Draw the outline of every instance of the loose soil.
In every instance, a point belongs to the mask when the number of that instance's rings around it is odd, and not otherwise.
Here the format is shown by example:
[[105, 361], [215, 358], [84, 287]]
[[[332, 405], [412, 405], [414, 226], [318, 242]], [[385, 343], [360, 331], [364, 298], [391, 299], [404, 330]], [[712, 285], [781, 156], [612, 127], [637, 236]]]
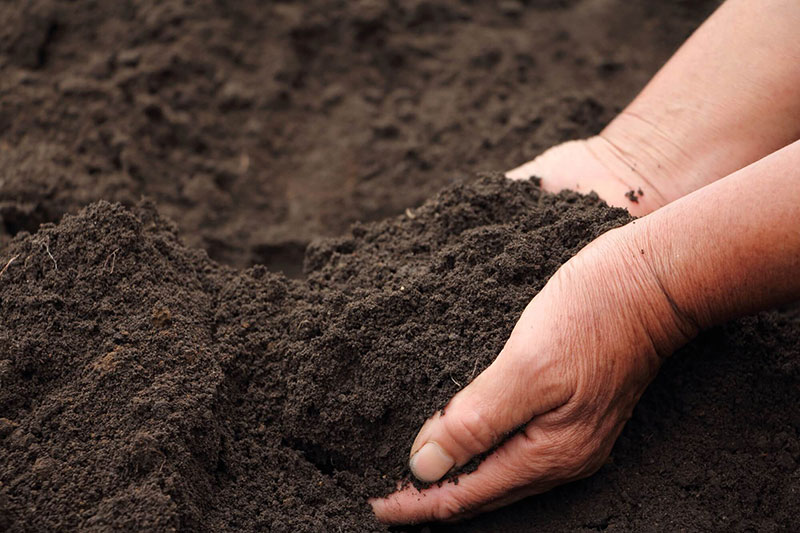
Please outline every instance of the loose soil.
[[[717, 2], [550, 0], [471, 2], [453, 0], [262, 2], [163, 1], [115, 2], [35, 0], [0, 4], [0, 174], [0, 530], [381, 531], [365, 502], [406, 477], [407, 450], [420, 423], [494, 358], [524, 306], [559, 266], [596, 235], [629, 219], [591, 197], [542, 194], [533, 183], [511, 183], [497, 176], [464, 179], [479, 169], [508, 169], [556, 142], [594, 134], [625, 104]], [[706, 333], [669, 360], [638, 406], [607, 464], [593, 477], [461, 524], [422, 526], [401, 531], [642, 531], [685, 530], [778, 531], [795, 529], [800, 489], [800, 312], [786, 309], [743, 319]], [[445, 185], [444, 193], [416, 208]]]
[[417, 205], [453, 180], [478, 171], [502, 170], [517, 166], [556, 142], [596, 133], [640, 88], [717, 2], [710, 0], [656, 2], [641, 0], [506, 0], [498, 3], [451, 0], [316, 0], [297, 2], [147, 0], [118, 2], [33, 0], [0, 2], [0, 232], [0, 245], [20, 230], [32, 231], [101, 198], [133, 206], [143, 194], [157, 201], [160, 212], [177, 222], [189, 246], [205, 248], [213, 259], [240, 267], [261, 264], [299, 277], [304, 247], [315, 237], [341, 235], [353, 221], [378, 220]]
[[[354, 226], [347, 236], [315, 242], [306, 255], [306, 281], [291, 280], [258, 266], [243, 272], [222, 266], [181, 243], [174, 227], [146, 203], [132, 210], [102, 201], [33, 234], [19, 234], [4, 251], [3, 264], [15, 257], [0, 278], [0, 413], [0, 524], [9, 531], [74, 530], [382, 531], [366, 503], [367, 496], [384, 494], [407, 476], [407, 451], [419, 425], [496, 356], [524, 306], [559, 266], [598, 234], [630, 220], [626, 212], [574, 193], [543, 194], [534, 183], [489, 176], [447, 189], [429, 203], [389, 221]], [[671, 360], [643, 399], [607, 464], [595, 477], [457, 526], [427, 526], [429, 531], [556, 531], [611, 528], [622, 531], [678, 529], [786, 530], [795, 522], [800, 481], [800, 405], [795, 401], [800, 380], [800, 316], [774, 312], [732, 323], [703, 335]]]

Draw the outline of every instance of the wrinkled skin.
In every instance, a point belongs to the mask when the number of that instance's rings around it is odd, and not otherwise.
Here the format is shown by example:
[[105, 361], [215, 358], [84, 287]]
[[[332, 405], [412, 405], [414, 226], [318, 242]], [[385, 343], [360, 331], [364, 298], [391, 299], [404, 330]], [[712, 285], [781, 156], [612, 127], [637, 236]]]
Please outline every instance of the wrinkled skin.
[[[636, 246], [625, 227], [605, 234], [561, 267], [540, 293], [528, 304], [501, 353], [493, 364], [450, 401], [443, 416], [438, 413], [425, 423], [412, 448], [412, 457], [425, 442], [436, 442], [450, 457], [457, 467], [496, 444], [509, 432], [524, 424], [524, 428], [488, 456], [474, 473], [461, 476], [458, 484], [447, 482], [419, 493], [412, 485], [372, 505], [378, 517], [390, 523], [406, 523], [452, 519], [490, 510], [591, 474], [601, 467], [639, 398], [656, 373], [662, 358], [696, 332], [675, 313]], [[446, 457], [441, 467], [449, 469]]]
[[[610, 205], [626, 208], [633, 216], [643, 216], [661, 207], [675, 198], [670, 194], [660, 191], [658, 186], [661, 181], [655, 178], [645, 179], [639, 174], [633, 174], [623, 178], [622, 168], [632, 168], [639, 165], [632, 154], [623, 155], [615, 146], [607, 131], [592, 138], [566, 142], [551, 148], [532, 160], [506, 173], [510, 179], [527, 179], [534, 175], [542, 180], [542, 188], [553, 193], [557, 193], [565, 189], [574, 190], [585, 194], [594, 191]], [[635, 202], [627, 195], [633, 190]]]
[[796, 89], [800, 82], [800, 41], [796, 38], [800, 9], [797, 0], [727, 0], [692, 36], [621, 114], [596, 137], [561, 144], [506, 174], [513, 179], [541, 178], [544, 190], [594, 191], [605, 201], [644, 218], [601, 236], [564, 265], [527, 307], [496, 362], [450, 401], [443, 416], [436, 414], [425, 423], [411, 449], [410, 468], [417, 479], [432, 482], [501, 442], [473, 473], [418, 493], [412, 486], [372, 503], [376, 515], [388, 524], [453, 519], [492, 509], [590, 474], [602, 465], [632, 410], [664, 358], [706, 326], [800, 297], [800, 238], [797, 170], [800, 166], [800, 103]]

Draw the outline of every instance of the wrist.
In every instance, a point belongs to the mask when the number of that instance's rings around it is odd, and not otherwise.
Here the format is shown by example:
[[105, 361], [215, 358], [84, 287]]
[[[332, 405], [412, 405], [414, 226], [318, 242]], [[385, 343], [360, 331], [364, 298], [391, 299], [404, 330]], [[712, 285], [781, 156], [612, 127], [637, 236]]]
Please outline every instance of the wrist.
[[[703, 146], [698, 146], [689, 138], [679, 133], [693, 128], [691, 124], [680, 125], [675, 123], [680, 119], [672, 117], [667, 121], [663, 117], [653, 116], [652, 109], [637, 109], [633, 103], [629, 108], [620, 113], [596, 138], [598, 156], [617, 178], [634, 191], [641, 190], [644, 194], [638, 199], [652, 205], [646, 212], [651, 212], [684, 196], [721, 177], [712, 166], [705, 165], [704, 161], [714, 158], [706, 157], [714, 143], [706, 135]], [[659, 123], [671, 124], [669, 132], [660, 127]]]
[[622, 227], [607, 232], [591, 244], [598, 247], [598, 251], [609, 258], [617, 283], [609, 286], [620, 302], [630, 313], [630, 320], [635, 322], [650, 342], [658, 355], [663, 359], [688, 342], [700, 332], [700, 323], [684, 304], [676, 290], [662, 274], [659, 258], [649, 234], [651, 228], [640, 219]]

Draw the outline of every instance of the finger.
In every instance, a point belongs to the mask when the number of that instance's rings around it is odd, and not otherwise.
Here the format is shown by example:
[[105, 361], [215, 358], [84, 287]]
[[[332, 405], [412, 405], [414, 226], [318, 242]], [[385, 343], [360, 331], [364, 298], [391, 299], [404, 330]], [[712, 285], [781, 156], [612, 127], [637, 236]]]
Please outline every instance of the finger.
[[[549, 149], [530, 161], [505, 173], [507, 178], [518, 180], [540, 177], [542, 189], [554, 193], [567, 189], [585, 193], [593, 191], [601, 198], [611, 205], [625, 208], [638, 217], [645, 214], [668, 202], [638, 172], [608, 141], [599, 135], [585, 140], [564, 142]], [[643, 198], [643, 190], [648, 192]]]
[[[454, 522], [466, 519], [501, 508], [534, 495], [543, 493], [567, 482], [574, 481], [590, 476], [606, 463], [614, 443], [624, 427], [625, 419], [614, 423], [608, 420], [590, 432], [595, 436], [589, 440], [583, 440], [578, 436], [582, 430], [578, 430], [573, 436], [563, 441], [564, 450], [569, 450], [561, 454], [561, 465], [556, 468], [556, 472], [560, 471], [562, 475], [552, 475], [548, 478], [541, 477], [537, 480], [532, 480], [528, 485], [511, 490], [507, 493], [482, 505], [476, 506], [461, 514], [456, 516]], [[541, 423], [541, 418], [531, 423], [541, 428], [545, 425]], [[532, 435], [536, 428], [528, 428], [528, 433]]]
[[547, 492], [551, 488], [537, 487], [526, 487], [513, 490], [505, 496], [491, 502], [486, 505], [467, 510], [462, 513], [457, 515], [452, 518], [442, 521], [448, 523], [456, 523], [471, 519], [479, 515], [490, 512], [522, 500], [530, 496]]
[[493, 511], [522, 500], [528, 497], [543, 493], [548, 491], [561, 483], [554, 482], [549, 485], [543, 484], [529, 485], [517, 489], [513, 489], [504, 495], [483, 505], [468, 509], [466, 509], [462, 512], [449, 519], [441, 520], [446, 523], [456, 523], [471, 519], [479, 515]]
[[591, 467], [591, 448], [580, 434], [567, 429], [556, 431], [544, 428], [535, 420], [521, 432], [510, 439], [482, 462], [474, 473], [459, 476], [458, 483], [449, 482], [420, 491], [410, 486], [385, 498], [371, 501], [375, 513], [379, 520], [391, 524], [404, 524], [448, 520], [473, 512], [487, 510], [509, 503], [530, 495], [544, 492], [561, 483], [579, 477]]
[[485, 452], [504, 438], [506, 434], [531, 420], [535, 416], [564, 404], [572, 394], [571, 379], [567, 376], [564, 364], [547, 355], [556, 351], [542, 347], [542, 353], [532, 353], [532, 343], [527, 340], [535, 337], [536, 332], [524, 329], [536, 321], [526, 319], [525, 314], [533, 311], [529, 306], [499, 357], [470, 384], [454, 396], [442, 412], [438, 412], [424, 423], [411, 448], [409, 466], [415, 477], [425, 482], [437, 481], [453, 468], [466, 464], [473, 456]]

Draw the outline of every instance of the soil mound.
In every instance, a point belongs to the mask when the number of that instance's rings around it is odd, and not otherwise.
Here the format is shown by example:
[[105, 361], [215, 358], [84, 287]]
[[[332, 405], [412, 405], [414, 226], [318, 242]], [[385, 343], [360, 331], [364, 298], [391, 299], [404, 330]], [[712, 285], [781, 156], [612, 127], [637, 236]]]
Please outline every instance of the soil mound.
[[[305, 259], [307, 282], [293, 281], [258, 266], [242, 272], [218, 264], [180, 242], [175, 227], [145, 202], [131, 209], [101, 201], [34, 234], [21, 233], [3, 250], [0, 298], [0, 528], [12, 531], [58, 530], [382, 531], [365, 502], [367, 496], [385, 493], [406, 476], [407, 450], [421, 422], [488, 364], [498, 352], [521, 310], [559, 265], [599, 234], [630, 219], [591, 196], [543, 194], [534, 183], [489, 176], [448, 188], [426, 204], [390, 221], [354, 226], [347, 237], [314, 242]], [[684, 529], [777, 530], [791, 526], [797, 510], [800, 416], [796, 395], [800, 381], [800, 324], [796, 312], [763, 314], [708, 332], [670, 360], [641, 403], [615, 449], [612, 461], [592, 478], [457, 526], [430, 526], [432, 530], [498, 531], [614, 529], [628, 531]]]

